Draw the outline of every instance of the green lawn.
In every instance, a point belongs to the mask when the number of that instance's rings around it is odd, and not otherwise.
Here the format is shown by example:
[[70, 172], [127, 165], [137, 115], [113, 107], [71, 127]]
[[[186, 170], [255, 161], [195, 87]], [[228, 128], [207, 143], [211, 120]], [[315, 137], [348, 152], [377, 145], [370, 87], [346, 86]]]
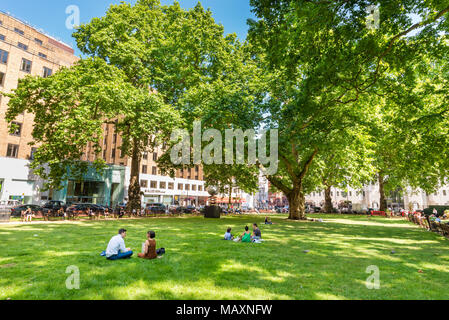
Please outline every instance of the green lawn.
[[[330, 215], [322, 216], [326, 222], [287, 222], [284, 216], [272, 216], [273, 226], [260, 226], [266, 242], [262, 244], [247, 244], [228, 242], [221, 240], [227, 226], [233, 227], [233, 233], [242, 232], [245, 225], [264, 222], [262, 216], [227, 217], [220, 220], [208, 220], [200, 217], [178, 218], [155, 218], [136, 220], [34, 224], [28, 225], [0, 225], [0, 299], [249, 299], [449, 299], [449, 242], [441, 236], [421, 229], [401, 219], [392, 219]], [[161, 260], [145, 261], [134, 257], [130, 260], [111, 262], [98, 255], [122, 226], [128, 230], [127, 246], [139, 252], [147, 230], [156, 230], [159, 247], [166, 247], [167, 253]], [[372, 264], [380, 268], [381, 290], [368, 290], [365, 285], [367, 277], [366, 268]], [[80, 270], [81, 288], [77, 290], [66, 290], [66, 267], [76, 265]]]

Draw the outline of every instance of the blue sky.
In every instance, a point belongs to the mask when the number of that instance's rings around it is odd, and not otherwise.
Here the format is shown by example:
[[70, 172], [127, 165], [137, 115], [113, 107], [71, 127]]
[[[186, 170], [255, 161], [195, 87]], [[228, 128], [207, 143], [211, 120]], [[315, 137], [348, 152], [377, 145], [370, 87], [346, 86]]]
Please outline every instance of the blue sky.
[[[67, 29], [65, 25], [67, 17], [66, 8], [71, 5], [75, 5], [79, 7], [80, 11], [80, 20], [82, 24], [88, 22], [94, 17], [103, 16], [110, 4], [115, 4], [120, 3], [120, 0], [42, 0], [38, 1], [34, 0], [1, 0], [0, 10], [8, 12], [38, 28], [42, 29], [50, 35], [61, 40], [75, 48], [78, 56], [79, 54], [75, 41], [71, 38], [72, 30]], [[211, 9], [217, 22], [223, 24], [226, 33], [236, 33], [238, 37], [243, 41], [246, 37], [248, 28], [246, 23], [247, 19], [254, 16], [250, 11], [249, 0], [201, 0], [203, 7]], [[190, 8], [196, 5], [199, 0], [179, 0], [180, 5], [184, 8]], [[169, 4], [173, 2], [172, 0], [162, 0], [161, 2], [165, 4]], [[136, 1], [132, 0], [130, 2], [134, 3]]]

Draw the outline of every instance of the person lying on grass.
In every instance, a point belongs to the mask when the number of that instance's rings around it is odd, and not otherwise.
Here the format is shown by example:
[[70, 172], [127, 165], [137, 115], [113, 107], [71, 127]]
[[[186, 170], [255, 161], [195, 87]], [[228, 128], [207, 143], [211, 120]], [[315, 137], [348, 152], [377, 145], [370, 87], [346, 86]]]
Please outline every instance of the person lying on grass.
[[154, 231], [148, 231], [147, 234], [147, 241], [145, 242], [144, 251], [143, 253], [139, 253], [138, 256], [139, 258], [148, 259], [152, 259], [161, 258], [161, 255], [165, 253], [165, 249], [163, 248], [156, 250], [156, 243], [155, 236], [156, 236]]
[[224, 236], [224, 240], [233, 240], [234, 238], [231, 233], [232, 229], [233, 228], [228, 228], [227, 231]]
[[130, 258], [133, 254], [133, 252], [130, 248], [126, 248], [125, 245], [124, 239], [126, 236], [126, 232], [128, 232], [124, 229], [120, 229], [119, 234], [113, 237], [112, 238], [109, 243], [106, 250], [106, 258], [109, 260], [114, 260]]

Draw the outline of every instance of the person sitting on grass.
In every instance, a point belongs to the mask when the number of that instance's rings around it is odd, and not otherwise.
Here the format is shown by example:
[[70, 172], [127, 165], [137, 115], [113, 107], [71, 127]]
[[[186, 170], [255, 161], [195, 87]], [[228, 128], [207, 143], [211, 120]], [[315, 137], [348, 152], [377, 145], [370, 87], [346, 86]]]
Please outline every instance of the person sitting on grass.
[[255, 222], [253, 225], [253, 234], [251, 238], [252, 241], [259, 240], [261, 240], [262, 237], [260, 229], [259, 229], [257, 224]]
[[249, 228], [247, 225], [245, 228], [245, 232], [240, 236], [239, 240], [243, 243], [250, 243], [251, 241], [251, 231], [250, 233]]
[[144, 259], [152, 259], [161, 258], [161, 255], [165, 253], [165, 249], [163, 248], [156, 250], [156, 243], [155, 236], [156, 236], [154, 231], [148, 231], [147, 236], [147, 241], [145, 242], [144, 251], [143, 253], [139, 253], [137, 257]]
[[228, 228], [227, 231], [224, 236], [224, 240], [233, 240], [234, 238], [231, 233], [232, 229], [233, 228]]
[[273, 221], [272, 223], [271, 218], [266, 217], [265, 220], [265, 224], [268, 225], [273, 225]]
[[124, 237], [125, 239], [126, 235], [126, 232], [128, 232], [124, 229], [120, 229], [119, 234], [113, 237], [110, 241], [108, 245], [105, 253], [108, 260], [114, 260], [130, 258], [133, 254], [133, 250], [132, 252], [131, 249], [125, 247]]

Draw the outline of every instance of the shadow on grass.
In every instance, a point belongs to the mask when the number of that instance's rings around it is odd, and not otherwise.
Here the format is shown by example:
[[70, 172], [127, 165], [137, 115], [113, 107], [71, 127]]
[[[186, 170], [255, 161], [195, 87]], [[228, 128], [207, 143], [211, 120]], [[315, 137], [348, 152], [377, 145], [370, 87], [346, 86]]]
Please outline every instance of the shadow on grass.
[[[448, 241], [435, 234], [421, 230], [399, 220], [359, 217], [323, 216], [328, 222], [290, 222], [280, 217], [271, 217], [276, 225], [268, 226], [261, 224], [264, 218], [243, 216], [212, 220], [199, 218], [80, 222], [75, 224], [24, 225], [12, 227], [0, 227], [0, 233], [7, 247], [0, 255], [0, 265], [11, 265], [0, 269], [0, 299], [251, 299], [447, 299], [449, 295], [446, 289], [449, 256]], [[136, 259], [112, 262], [99, 256], [109, 240], [122, 226], [128, 230], [126, 245], [139, 250], [148, 230], [156, 230], [158, 247], [166, 247], [167, 253], [163, 259], [149, 261]], [[220, 240], [227, 227], [232, 227], [234, 234], [242, 233], [245, 225], [249, 226], [254, 222], [259, 223], [266, 242], [262, 244], [244, 244]], [[368, 290], [365, 285], [367, 276], [366, 268], [371, 265], [379, 266], [381, 273], [381, 290]], [[77, 290], [66, 290], [66, 267], [76, 265], [80, 268], [81, 289]]]

